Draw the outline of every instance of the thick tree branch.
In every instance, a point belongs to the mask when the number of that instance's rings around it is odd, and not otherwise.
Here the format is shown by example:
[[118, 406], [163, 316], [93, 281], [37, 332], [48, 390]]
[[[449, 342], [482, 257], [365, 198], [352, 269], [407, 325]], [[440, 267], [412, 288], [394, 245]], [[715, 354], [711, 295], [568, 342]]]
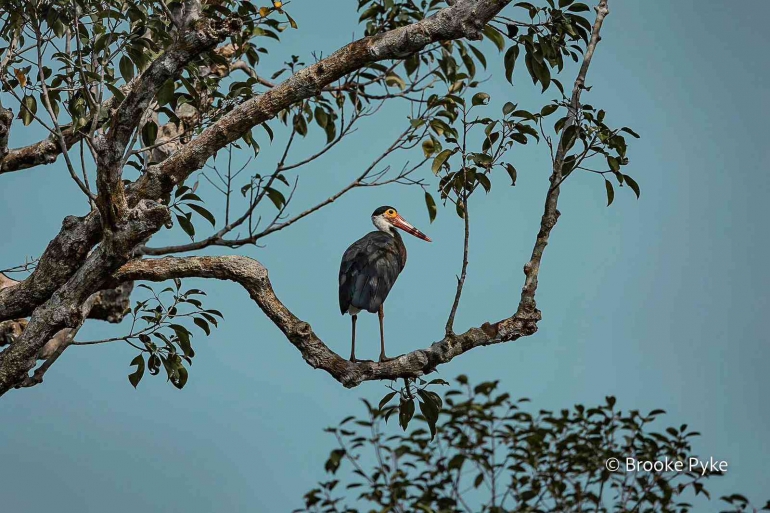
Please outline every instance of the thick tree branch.
[[[38, 267], [28, 278], [14, 287], [0, 291], [0, 321], [29, 316], [35, 308], [49, 298], [82, 264], [89, 252], [102, 238], [102, 227], [101, 216], [97, 210], [83, 217], [69, 216], [65, 218], [60, 232], [50, 243], [41, 257]], [[22, 148], [10, 150], [0, 166], [0, 173], [15, 171], [53, 162], [62, 151], [60, 146], [54, 139], [47, 139]], [[74, 132], [70, 126], [61, 128], [67, 149], [82, 139], [83, 131]], [[136, 77], [120, 89], [128, 98], [133, 90], [137, 88], [143, 75]], [[103, 108], [113, 113], [117, 106], [116, 97], [112, 97], [104, 103]], [[196, 47], [196, 51], [203, 52], [205, 47]], [[216, 37], [221, 37], [222, 33], [217, 32]]]
[[518, 312], [534, 309], [536, 305], [535, 300], [540, 264], [544, 250], [548, 243], [550, 234], [560, 215], [557, 206], [562, 178], [562, 169], [566, 155], [565, 140], [564, 135], [569, 127], [575, 124], [580, 108], [580, 98], [591, 61], [597, 45], [600, 40], [600, 32], [604, 19], [609, 13], [608, 0], [601, 0], [595, 8], [597, 15], [592, 28], [591, 37], [588, 44], [579, 73], [574, 83], [567, 120], [564, 125], [555, 158], [550, 179], [551, 186], [546, 197], [544, 213], [541, 219], [541, 225], [530, 260], [524, 268], [526, 278], [518, 308]]
[[[156, 200], [165, 196], [182, 180], [202, 165], [213, 152], [241, 136], [250, 128], [273, 117], [279, 112], [296, 102], [313, 96], [319, 88], [332, 83], [342, 76], [373, 62], [406, 56], [419, 50], [431, 42], [466, 37], [478, 39], [483, 26], [499, 12], [510, 0], [481, 1], [477, 0], [459, 0], [455, 4], [418, 23], [354, 42], [315, 64], [299, 72], [293, 77], [269, 91], [239, 106], [161, 165], [153, 167], [127, 190], [129, 204], [134, 204], [143, 198]], [[16, 287], [0, 292], [0, 321], [29, 315], [35, 307], [41, 304], [79, 268], [89, 251], [102, 237], [100, 216], [96, 211], [83, 218], [69, 217], [65, 219], [62, 230], [51, 242], [42, 257], [38, 269], [26, 280]], [[23, 153], [9, 160], [16, 150], [11, 151], [4, 161], [7, 170], [11, 170], [38, 155], [49, 155], [55, 142], [48, 140], [17, 151]]]
[[351, 43], [324, 59], [299, 71], [284, 82], [236, 107], [207, 129], [197, 138], [143, 176], [132, 187], [139, 198], [159, 198], [196, 170], [202, 168], [205, 163], [215, 152], [241, 137], [253, 127], [267, 121], [292, 104], [319, 94], [325, 87], [348, 74], [369, 64], [390, 59], [401, 59], [421, 50], [430, 43], [465, 38], [476, 40], [481, 38], [481, 30], [511, 0], [457, 0], [454, 4], [419, 22], [374, 36], [364, 38]]
[[433, 371], [438, 365], [448, 362], [455, 357], [476, 347], [513, 340], [534, 333], [540, 312], [533, 312], [506, 320], [516, 325], [516, 329], [508, 331], [506, 340], [498, 337], [495, 325], [485, 324], [479, 328], [473, 328], [462, 334], [445, 338], [433, 344], [429, 348], [411, 352], [386, 362], [351, 362], [332, 351], [313, 331], [310, 325], [295, 316], [276, 296], [268, 277], [267, 269], [255, 260], [240, 256], [223, 256], [219, 257], [198, 257], [149, 259], [132, 261], [122, 267], [114, 276], [117, 281], [131, 280], [160, 281], [175, 278], [198, 277], [233, 281], [243, 286], [260, 308], [300, 351], [303, 357], [312, 367], [325, 370], [346, 387], [354, 387], [365, 381], [421, 376]]
[[[433, 371], [437, 366], [475, 347], [508, 341], [535, 333], [540, 315], [534, 302], [540, 259], [557, 216], [558, 187], [549, 189], [540, 231], [530, 260], [525, 267], [526, 279], [517, 311], [513, 316], [493, 324], [488, 323], [459, 335], [449, 335], [427, 349], [415, 351], [384, 363], [351, 363], [330, 350], [313, 332], [308, 324], [294, 316], [275, 296], [264, 268], [257, 262], [241, 257], [165, 259], [126, 263], [131, 249], [153, 234], [169, 218], [167, 209], [149, 200], [161, 198], [195, 170], [200, 168], [213, 153], [240, 137], [250, 128], [271, 118], [290, 105], [316, 95], [330, 83], [353, 71], [374, 62], [405, 57], [433, 42], [467, 37], [478, 40], [482, 29], [510, 0], [457, 0], [451, 6], [420, 22], [352, 43], [327, 58], [299, 72], [273, 89], [238, 106], [161, 164], [153, 167], [126, 191], [128, 208], [137, 205], [126, 216], [134, 225], [116, 233], [116, 239], [105, 240], [89, 257], [84, 256], [101, 238], [100, 216], [95, 211], [83, 219], [69, 218], [76, 224], [61, 232], [74, 236], [76, 263], [62, 262], [62, 255], [71, 251], [63, 248], [62, 234], [51, 243], [57, 245], [28, 280], [0, 292], [0, 320], [15, 312], [37, 308], [21, 338], [0, 354], [0, 395], [23, 382], [43, 344], [63, 328], [77, 330], [84, 320], [83, 306], [92, 292], [108, 286], [113, 272], [119, 280], [147, 279], [162, 280], [174, 277], [194, 276], [233, 280], [245, 287], [260, 307], [302, 353], [311, 366], [324, 369], [346, 386], [351, 387], [368, 380], [418, 376]], [[602, 0], [599, 5], [590, 43], [573, 92], [571, 116], [573, 124], [588, 66], [597, 42], [602, 22], [607, 13], [606, 0]], [[558, 183], [564, 159], [564, 151], [555, 159], [551, 183]], [[37, 271], [44, 267], [56, 275], [52, 280]], [[9, 295], [21, 304], [8, 304]], [[40, 280], [40, 288], [33, 287], [34, 278]], [[62, 264], [65, 269], [57, 273], [56, 266]]]
[[[0, 174], [18, 171], [55, 162], [62, 151], [61, 147], [58, 141], [52, 137], [23, 147], [9, 150], [4, 158], [0, 157]], [[83, 139], [84, 131], [75, 131], [71, 125], [63, 125], [60, 130], [67, 150]], [[114, 110], [119, 103], [117, 97], [112, 97], [103, 102], [102, 109], [109, 112]], [[136, 77], [129, 83], [119, 88], [124, 95], [130, 92], [137, 83], [140, 77]]]
[[[155, 202], [144, 200], [129, 212], [127, 222], [123, 230], [114, 234], [110, 241], [103, 243], [94, 250], [72, 276], [43, 304], [35, 309], [33, 314], [21, 337], [0, 354], [0, 395], [21, 384], [30, 369], [34, 367], [37, 355], [42, 347], [63, 328], [79, 329], [88, 314], [88, 300], [93, 292], [106, 288], [105, 283], [112, 273], [128, 260], [134, 247], [152, 235], [169, 220], [169, 212], [166, 207]], [[4, 290], [17, 289], [21, 284]]]
[[113, 229], [120, 220], [124, 219], [129, 208], [122, 181], [123, 158], [131, 136], [137, 128], [141, 117], [166, 81], [176, 79], [181, 73], [184, 67], [195, 57], [215, 47], [215, 45], [241, 27], [237, 20], [226, 20], [223, 24], [200, 18], [200, 2], [196, 0], [188, 0], [185, 4], [184, 29], [166, 52], [152, 62], [112, 116], [109, 130], [106, 135], [95, 140], [98, 152], [97, 186], [99, 195], [97, 201], [104, 223]]
[[[365, 381], [422, 376], [435, 370], [438, 365], [449, 362], [455, 357], [477, 347], [510, 341], [535, 333], [541, 315], [534, 302], [540, 263], [551, 231], [558, 217], [558, 188], [549, 188], [546, 198], [545, 209], [531, 259], [525, 266], [525, 281], [517, 311], [513, 316], [493, 324], [487, 323], [458, 335], [449, 333], [441, 340], [432, 344], [429, 348], [417, 350], [385, 362], [350, 362], [332, 351], [313, 331], [310, 325], [297, 317], [277, 298], [268, 277], [267, 269], [255, 260], [239, 256], [167, 258], [151, 260], [137, 260], [124, 265], [115, 275], [116, 281], [129, 280], [162, 281], [173, 278], [200, 277], [234, 281], [244, 287], [260, 308], [285, 335], [312, 367], [325, 370], [346, 387], [354, 387]], [[606, 0], [601, 0], [596, 9], [597, 15], [583, 63], [574, 85], [569, 118], [566, 126], [574, 122], [580, 105], [579, 101], [589, 66], [598, 41], [603, 20], [609, 12]], [[551, 183], [559, 182], [566, 151], [562, 139], [554, 162]]]
[[49, 244], [31, 275], [24, 280], [11, 287], [0, 289], [0, 321], [29, 316], [36, 307], [46, 301], [82, 264], [93, 246], [100, 240], [102, 234], [100, 217], [96, 211], [82, 218], [68, 216], [64, 218], [61, 231]]
[[13, 112], [9, 109], [4, 109], [0, 103], [0, 173], [2, 173], [2, 167], [3, 159], [9, 151], [8, 147], [8, 143], [12, 121], [13, 121]]

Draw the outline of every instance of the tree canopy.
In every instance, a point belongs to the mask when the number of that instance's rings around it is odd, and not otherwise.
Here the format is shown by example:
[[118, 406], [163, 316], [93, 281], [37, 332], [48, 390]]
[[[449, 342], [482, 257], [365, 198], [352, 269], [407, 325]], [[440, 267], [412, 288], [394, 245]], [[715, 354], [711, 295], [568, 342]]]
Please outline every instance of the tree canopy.
[[[337, 442], [324, 466], [329, 477], [304, 496], [305, 508], [296, 511], [332, 513], [354, 513], [359, 511], [426, 512], [565, 512], [570, 511], [677, 512], [700, 511], [705, 499], [712, 499], [707, 487], [712, 479], [723, 474], [700, 462], [693, 444], [700, 434], [686, 424], [662, 428], [663, 409], [644, 413], [637, 410], [622, 411], [610, 395], [604, 403], [589, 408], [580, 404], [557, 412], [534, 408], [527, 399], [515, 399], [500, 390], [498, 381], [473, 384], [462, 374], [438, 402], [444, 405], [440, 412], [431, 410], [428, 394], [437, 395], [426, 382], [413, 393], [404, 391], [392, 405], [393, 395], [386, 396], [378, 407], [364, 401], [365, 415], [345, 417], [338, 426], [327, 429]], [[743, 495], [735, 493], [718, 498], [724, 513], [759, 511]], [[421, 404], [416, 427], [406, 430], [414, 408], [402, 407], [416, 400]], [[403, 433], [389, 420], [398, 410]], [[643, 462], [661, 465], [638, 468]], [[628, 467], [626, 457], [634, 460], [633, 468]], [[770, 510], [770, 500], [761, 510]]]
[[[175, 387], [184, 387], [194, 352], [191, 340], [195, 332], [209, 334], [223, 316], [199, 289], [184, 287], [181, 280], [192, 276], [239, 283], [312, 367], [323, 369], [347, 388], [369, 380], [414, 379], [476, 347], [511, 341], [535, 333], [541, 316], [535, 297], [543, 252], [559, 216], [558, 199], [566, 180], [575, 173], [597, 174], [611, 205], [618, 185], [640, 194], [638, 183], [627, 173], [627, 137], [639, 137], [632, 129], [611, 123], [603, 108], [584, 102], [587, 75], [609, 9], [607, 0], [593, 6], [568, 0], [533, 3], [504, 0], [358, 0], [359, 38], [325, 57], [289, 55], [277, 70], [263, 64], [265, 53], [281, 51], [281, 35], [288, 30], [300, 30], [290, 12], [301, 5], [228, 0], [6, 0], [0, 16], [0, 176], [54, 163], [65, 169], [79, 190], [87, 214], [67, 216], [39, 256], [1, 272], [0, 293], [0, 392], [37, 385], [67, 347], [126, 342], [134, 353], [129, 381], [136, 387], [146, 373], [164, 374]], [[262, 243], [269, 235], [292, 227], [355, 189], [387, 185], [421, 188], [431, 220], [443, 210], [463, 218], [464, 246], [456, 292], [441, 340], [387, 362], [349, 362], [330, 349], [304, 321], [281, 302], [262, 263], [242, 255], [195, 256], [205, 248], [235, 249]], [[543, 184], [544, 207], [517, 307], [505, 318], [456, 334], [453, 323], [465, 284], [473, 204], [493, 187], [516, 185], [516, 149], [538, 142], [551, 156], [550, 182]], [[314, 204], [295, 205], [299, 169], [331, 152], [368, 117], [374, 117], [394, 101], [408, 104], [412, 111], [400, 134], [334, 195]], [[499, 73], [512, 83], [515, 68], [522, 67], [544, 99], [541, 106], [527, 109], [510, 100], [498, 111], [489, 107], [481, 72]], [[77, 332], [89, 319], [121, 323], [114, 338], [81, 341]], [[285, 148], [277, 162], [260, 164], [258, 174], [232, 160], [260, 161], [260, 146], [268, 143]], [[9, 144], [32, 125], [48, 131], [48, 138], [16, 148]], [[212, 208], [212, 198], [199, 196], [198, 185], [205, 181], [225, 199], [224, 209]], [[160, 247], [152, 240], [162, 230], [173, 230], [188, 241]], [[325, 143], [295, 158], [293, 148], [310, 145], [310, 132], [319, 132]], [[389, 158], [407, 152], [418, 157], [399, 171], [390, 168]], [[172, 285], [155, 289], [143, 282], [166, 282]]]

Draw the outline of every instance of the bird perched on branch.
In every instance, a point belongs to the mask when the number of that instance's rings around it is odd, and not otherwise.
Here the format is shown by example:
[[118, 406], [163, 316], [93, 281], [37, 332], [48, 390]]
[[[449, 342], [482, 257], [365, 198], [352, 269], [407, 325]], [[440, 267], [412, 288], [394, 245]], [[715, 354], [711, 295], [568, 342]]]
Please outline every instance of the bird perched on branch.
[[381, 206], [374, 211], [371, 218], [377, 230], [369, 233], [351, 245], [343, 255], [339, 275], [339, 299], [341, 314], [351, 314], [352, 326], [351, 361], [357, 361], [355, 355], [355, 338], [357, 315], [362, 309], [372, 313], [377, 312], [379, 319], [381, 348], [380, 361], [386, 361], [383, 322], [384, 316], [383, 303], [405, 265], [407, 257], [406, 247], [400, 235], [396, 229], [400, 229], [420, 239], [431, 242], [427, 236], [410, 224], [391, 206]]

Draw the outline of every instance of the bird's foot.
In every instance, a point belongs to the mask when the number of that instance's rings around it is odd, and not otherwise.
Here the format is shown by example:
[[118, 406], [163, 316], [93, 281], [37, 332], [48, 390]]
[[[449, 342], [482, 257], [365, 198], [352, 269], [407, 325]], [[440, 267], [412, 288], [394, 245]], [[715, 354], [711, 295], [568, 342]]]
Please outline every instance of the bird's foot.
[[373, 362], [373, 360], [363, 359], [359, 359], [354, 356], [351, 356], [349, 360], [352, 363], [356, 363]]
[[380, 363], [390, 361], [395, 359], [396, 358], [387, 357], [384, 353], [380, 355], [379, 360]]

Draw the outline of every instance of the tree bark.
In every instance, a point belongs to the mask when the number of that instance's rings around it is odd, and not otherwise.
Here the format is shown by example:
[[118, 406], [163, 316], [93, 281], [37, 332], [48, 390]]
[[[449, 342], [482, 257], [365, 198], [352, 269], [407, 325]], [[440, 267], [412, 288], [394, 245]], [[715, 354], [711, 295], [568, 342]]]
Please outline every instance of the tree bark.
[[[239, 256], [171, 258], [130, 261], [134, 250], [169, 221], [169, 210], [158, 202], [222, 148], [290, 106], [319, 94], [325, 87], [348, 74], [377, 61], [405, 58], [434, 42], [463, 38], [480, 39], [483, 27], [511, 0], [459, 0], [417, 23], [358, 40], [299, 72], [267, 92], [240, 104], [160, 164], [153, 166], [134, 183], [123, 189], [119, 165], [128, 137], [138, 122], [138, 116], [165, 80], [171, 77], [196, 53], [191, 49], [163, 56], [173, 61], [150, 66], [114, 116], [109, 133], [98, 140], [99, 209], [82, 218], [66, 217], [61, 231], [49, 245], [32, 275], [22, 282], [0, 290], [0, 322], [34, 314], [19, 336], [0, 355], [0, 394], [29, 382], [28, 374], [45, 344], [64, 329], [69, 341], [95, 306], [89, 300], [98, 291], [134, 280], [160, 281], [172, 278], [195, 277], [231, 280], [244, 287], [264, 313], [276, 324], [312, 367], [323, 369], [348, 388], [369, 380], [422, 376], [472, 348], [509, 341], [535, 333], [541, 316], [534, 301], [540, 264], [550, 233], [558, 218], [557, 202], [565, 155], [562, 136], [554, 163], [538, 236], [529, 262], [524, 266], [525, 280], [517, 310], [511, 317], [457, 334], [450, 333], [426, 349], [419, 349], [386, 362], [349, 362], [330, 350], [306, 322], [296, 317], [277, 297], [268, 278], [267, 270], [255, 260]], [[584, 60], [573, 89], [566, 128], [575, 123], [580, 106], [580, 96], [607, 9], [607, 0], [601, 0]], [[66, 345], [49, 351], [54, 360]]]
[[278, 299], [269, 280], [267, 269], [255, 260], [240, 256], [222, 256], [218, 257], [198, 257], [149, 259], [132, 261], [119, 269], [114, 278], [118, 283], [126, 280], [147, 281], [162, 281], [175, 278], [211, 278], [236, 282], [244, 288], [259, 307], [284, 334], [299, 351], [310, 366], [327, 372], [346, 387], [354, 387], [365, 381], [421, 376], [432, 372], [438, 365], [449, 362], [455, 357], [474, 348], [508, 341], [534, 333], [537, 329], [536, 323], [540, 318], [539, 311], [526, 312], [505, 320], [510, 326], [503, 337], [499, 334], [498, 323], [486, 323], [480, 327], [471, 329], [460, 335], [447, 336], [426, 349], [420, 349], [384, 362], [351, 362], [331, 350], [313, 331], [310, 324], [298, 318]]

